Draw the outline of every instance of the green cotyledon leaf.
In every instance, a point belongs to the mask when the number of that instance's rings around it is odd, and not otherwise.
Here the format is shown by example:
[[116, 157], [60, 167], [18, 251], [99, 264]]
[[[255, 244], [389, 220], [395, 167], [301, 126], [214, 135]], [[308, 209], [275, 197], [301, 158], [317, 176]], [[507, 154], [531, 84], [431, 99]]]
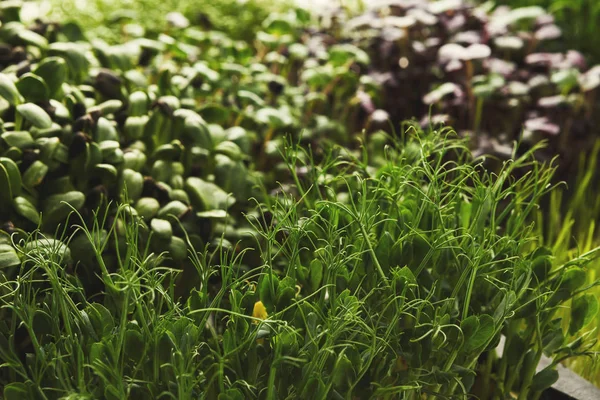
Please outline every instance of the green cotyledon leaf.
[[0, 270], [7, 268], [14, 267], [20, 265], [21, 261], [15, 249], [11, 245], [7, 244], [0, 244]]
[[73, 210], [73, 209], [78, 210], [82, 208], [85, 202], [85, 194], [78, 191], [71, 191], [63, 194], [58, 194], [50, 196], [45, 200], [43, 210], [42, 216], [44, 223], [53, 224], [57, 223], [65, 219]]
[[52, 125], [52, 121], [48, 113], [39, 106], [33, 103], [25, 103], [17, 106], [16, 108], [19, 113], [29, 122], [34, 126], [41, 129], [49, 129]]
[[49, 100], [50, 94], [48, 87], [42, 78], [32, 73], [26, 73], [20, 77], [20, 79], [16, 82], [16, 86], [21, 94], [24, 98], [24, 100], [32, 103], [45, 102]]
[[49, 93], [51, 97], [55, 96], [58, 92], [63, 84], [66, 80], [68, 73], [68, 68], [66, 62], [62, 57], [47, 57], [42, 59], [34, 71], [34, 74], [43, 78], [49, 90]]
[[3, 73], [0, 73], [0, 97], [4, 98], [10, 104], [14, 106], [19, 104], [23, 102], [24, 100], [13, 80], [7, 75]]
[[24, 197], [19, 196], [14, 198], [13, 206], [17, 213], [35, 224], [39, 224], [40, 220], [40, 213], [36, 208], [28, 199]]
[[21, 193], [22, 178], [17, 164], [11, 159], [4, 157], [0, 157], [0, 206], [5, 206], [8, 204], [12, 203], [12, 199]]

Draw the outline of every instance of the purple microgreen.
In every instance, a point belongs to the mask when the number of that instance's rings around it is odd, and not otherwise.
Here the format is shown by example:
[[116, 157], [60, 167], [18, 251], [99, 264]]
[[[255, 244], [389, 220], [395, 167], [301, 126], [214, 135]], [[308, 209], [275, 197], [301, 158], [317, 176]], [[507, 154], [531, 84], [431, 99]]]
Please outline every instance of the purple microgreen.
[[540, 28], [536, 31], [534, 35], [535, 39], [540, 41], [545, 40], [553, 40], [561, 37], [562, 33], [561, 29], [557, 26], [553, 24], [548, 24], [550, 25], [545, 25]]
[[539, 117], [526, 120], [524, 126], [526, 130], [533, 132], [539, 132], [550, 135], [558, 135], [560, 132], [560, 127], [556, 124], [552, 123], [547, 117]]
[[423, 102], [428, 105], [434, 104], [449, 96], [452, 96], [456, 98], [464, 96], [462, 89], [456, 84], [449, 82], [444, 83], [434, 90], [430, 92], [423, 97]]
[[517, 67], [515, 63], [506, 61], [499, 58], [489, 58], [484, 61], [484, 65], [491, 73], [495, 73], [507, 77], [511, 75], [516, 71]]
[[481, 43], [483, 40], [480, 33], [476, 31], [471, 30], [469, 31], [460, 32], [454, 35], [453, 41], [462, 45], [468, 45]]

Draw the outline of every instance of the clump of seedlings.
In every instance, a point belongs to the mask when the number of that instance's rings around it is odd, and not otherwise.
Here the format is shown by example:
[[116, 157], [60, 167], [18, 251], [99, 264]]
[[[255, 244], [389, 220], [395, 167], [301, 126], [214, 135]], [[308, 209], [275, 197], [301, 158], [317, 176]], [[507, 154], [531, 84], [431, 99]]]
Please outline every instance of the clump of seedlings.
[[563, 52], [558, 44], [562, 31], [554, 22], [553, 17], [540, 7], [527, 7], [512, 9], [505, 7], [492, 8], [490, 3], [479, 5], [461, 1], [398, 1], [374, 3], [364, 14], [354, 17], [339, 15], [332, 21], [340, 29], [331, 31], [336, 40], [350, 39], [371, 56], [370, 76], [383, 86], [383, 107], [396, 122], [417, 117], [423, 127], [445, 123], [463, 135], [471, 137], [477, 154], [487, 153], [506, 158], [512, 154], [511, 147], [516, 139], [531, 146], [543, 139], [550, 141], [544, 159], [550, 159], [553, 154], [560, 154], [560, 168], [568, 168], [576, 163], [580, 151], [591, 147], [596, 136], [598, 102], [596, 96], [600, 81], [597, 67], [588, 68], [582, 54], [574, 50]]
[[[197, 248], [185, 234], [192, 266], [184, 270], [167, 268], [162, 258], [142, 244], [146, 223], [125, 204], [117, 207], [116, 218], [125, 222], [105, 232], [99, 220], [88, 226], [78, 214], [80, 239], [49, 240], [36, 232], [15, 243], [7, 237], [0, 243], [3, 258], [15, 261], [2, 269], [2, 342], [11, 344], [0, 348], [4, 363], [1, 376], [6, 399], [62, 398], [69, 395], [111, 398], [150, 398], [166, 395], [187, 398], [375, 398], [398, 397], [407, 399], [470, 396], [486, 399], [501, 398], [537, 399], [557, 378], [556, 365], [567, 358], [589, 354], [590, 339], [584, 335], [568, 339], [589, 324], [598, 308], [596, 297], [586, 294], [585, 265], [595, 251], [562, 265], [553, 265], [551, 250], [533, 245], [534, 231], [526, 218], [549, 190], [553, 170], [534, 161], [531, 151], [507, 164], [498, 176], [483, 172], [480, 160], [473, 160], [466, 145], [442, 132], [377, 146], [358, 154], [334, 147], [319, 164], [302, 149], [290, 144], [283, 149], [285, 162], [296, 183], [288, 192], [271, 197], [247, 217], [257, 233], [254, 248], [237, 253], [221, 241], [211, 248]], [[91, 297], [70, 267], [73, 253], [85, 249], [99, 262], [100, 295]], [[562, 328], [556, 311], [572, 299], [569, 331]], [[243, 252], [255, 252], [263, 264], [251, 269], [244, 261]], [[553, 364], [538, 373], [535, 369], [543, 353], [553, 359]], [[196, 282], [191, 290], [179, 294], [181, 277]], [[511, 180], [514, 170], [532, 167], [520, 180]], [[504, 353], [495, 353], [501, 337], [505, 337]], [[116, 259], [115, 271], [106, 267], [109, 258]], [[123, 238], [128, 246], [110, 246]]]
[[[597, 249], [556, 262], [553, 250], [539, 245], [533, 220], [543, 198], [556, 190], [552, 178], [555, 167], [537, 161], [542, 148], [532, 139], [522, 148], [501, 148], [511, 160], [500, 164], [496, 173], [485, 172], [482, 158], [448, 128], [440, 131], [404, 123], [393, 138], [382, 132], [408, 110], [421, 117], [433, 106], [432, 121], [446, 121], [449, 114], [463, 135], [468, 130], [504, 142], [523, 121], [529, 134], [546, 133], [563, 137], [578, 127], [571, 119], [594, 106], [595, 68], [586, 73], [577, 54], [553, 55], [538, 53], [542, 42], [558, 32], [537, 8], [493, 14], [447, 1], [417, 5], [389, 5], [350, 23], [354, 44], [310, 27], [310, 15], [300, 10], [268, 15], [251, 44], [169, 13], [167, 30], [153, 33], [129, 27], [122, 43], [112, 44], [87, 35], [77, 24], [22, 23], [20, 2], [4, 2], [0, 8], [0, 382], [5, 399], [122, 398], [280, 399], [287, 398], [415, 398], [460, 397], [536, 399], [557, 380], [556, 365], [572, 357], [592, 355], [593, 339], [584, 331], [598, 312], [598, 300], [588, 292], [597, 282], [586, 280], [586, 266], [597, 254]], [[505, 107], [528, 118], [503, 118], [495, 125], [487, 110]], [[412, 86], [392, 108], [390, 101], [408, 78]], [[535, 372], [543, 353], [553, 360], [549, 368]], [[532, 23], [538, 28], [530, 38], [521, 32]], [[495, 351], [504, 336], [504, 352]]]
[[[29, 232], [38, 227], [46, 234], [53, 235], [59, 226], [69, 226], [68, 215], [74, 208], [90, 223], [97, 209], [104, 209], [113, 201], [130, 203], [130, 212], [142, 216], [153, 252], [167, 251], [176, 264], [186, 260], [187, 248], [178, 219], [194, 243], [200, 247], [223, 235], [231, 243], [247, 240], [250, 228], [241, 214], [248, 211], [249, 199], [265, 196], [256, 186], [261, 181], [269, 192], [290, 177], [282, 166], [278, 148], [284, 133], [291, 133], [296, 140], [319, 151], [328, 141], [352, 145], [354, 135], [366, 127], [373, 129], [380, 123], [369, 118], [377, 110], [374, 104], [378, 87], [363, 75], [370, 58], [363, 51], [351, 45], [320, 47], [302, 34], [309, 15], [301, 11], [271, 15], [265, 20], [254, 44], [229, 38], [223, 32], [175, 23], [167, 33], [146, 36], [134, 31], [126, 42], [112, 46], [99, 39], [87, 40], [79, 26], [40, 23], [29, 27], [19, 21], [19, 7], [4, 9], [5, 22], [0, 29], [0, 35], [10, 56], [4, 59], [0, 76], [0, 224], [6, 232]], [[114, 209], [100, 219], [109, 226], [123, 223], [114, 219]], [[362, 111], [360, 102], [369, 104], [369, 112]]]

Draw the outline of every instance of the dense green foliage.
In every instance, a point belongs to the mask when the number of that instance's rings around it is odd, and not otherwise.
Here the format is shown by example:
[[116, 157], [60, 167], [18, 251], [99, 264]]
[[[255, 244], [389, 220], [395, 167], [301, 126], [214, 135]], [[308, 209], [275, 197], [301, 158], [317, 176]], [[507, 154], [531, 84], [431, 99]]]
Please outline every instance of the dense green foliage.
[[262, 22], [271, 12], [287, 10], [291, 2], [285, 0], [250, 0], [244, 1], [242, 6], [239, 0], [200, 1], [180, 0], [137, 0], [133, 1], [121, 0], [87, 0], [83, 2], [75, 0], [43, 0], [31, 2], [31, 16], [42, 16], [49, 19], [67, 22], [72, 21], [86, 27], [86, 34], [103, 39], [111, 43], [121, 43], [123, 36], [163, 31], [169, 27], [170, 21], [182, 23], [181, 17], [164, 18], [171, 13], [182, 13], [191, 23], [205, 28], [223, 31], [235, 39], [250, 41], [259, 29]]
[[[5, 381], [22, 381], [4, 387], [7, 398], [54, 398], [76, 395], [111, 398], [149, 398], [168, 393], [174, 398], [270, 398], [306, 397], [415, 398], [427, 393], [431, 398], [485, 389], [477, 395], [501, 397], [516, 389], [521, 400], [535, 398], [557, 378], [553, 366], [536, 374], [534, 369], [543, 352], [559, 360], [588, 352], [589, 342], [576, 335], [599, 308], [594, 296], [583, 295], [585, 278], [583, 257], [551, 271], [551, 252], [541, 247], [530, 252], [532, 236], [526, 217], [550, 186], [551, 170], [535, 164], [529, 155], [507, 165], [499, 176], [481, 172], [480, 161], [472, 160], [466, 147], [456, 140], [434, 135], [392, 143], [385, 152], [378, 146], [355, 156], [338, 148], [317, 166], [300, 148], [284, 147], [285, 161], [293, 175], [301, 165], [309, 170], [294, 191], [274, 197], [248, 219], [256, 231], [256, 248], [264, 264], [248, 269], [240, 256], [218, 244], [214, 248], [194, 249], [190, 253], [193, 266], [188, 272], [165, 267], [161, 256], [148, 253], [143, 218], [132, 214], [129, 206], [119, 207], [115, 218], [124, 221], [103, 232], [101, 223], [79, 228], [84, 240], [63, 244], [33, 235], [16, 244], [22, 263], [7, 270], [3, 285], [4, 343], [1, 353], [7, 364]], [[92, 296], [68, 266], [83, 243], [98, 263], [101, 293]], [[554, 312], [574, 295], [577, 300], [568, 331], [563, 331]], [[198, 281], [196, 288], [180, 297], [177, 289], [181, 276]], [[505, 352], [497, 357], [494, 349], [502, 332], [507, 336]], [[530, 165], [535, 168], [511, 183], [513, 173]], [[118, 260], [113, 272], [107, 267], [113, 251]], [[267, 310], [257, 312], [257, 300]], [[33, 352], [22, 361], [22, 352]], [[476, 378], [482, 386], [472, 386]]]
[[[581, 156], [579, 166], [579, 172], [572, 187], [562, 187], [552, 192], [546, 207], [550, 212], [538, 212], [537, 224], [539, 244], [551, 247], [553, 252], [556, 256], [555, 262], [560, 263], [567, 262], [569, 258], [591, 251], [600, 245], [599, 233], [597, 225], [600, 220], [600, 201], [595, 184], [598, 180], [597, 157], [600, 150], [600, 142], [597, 142], [592, 151]], [[579, 358], [566, 362], [570, 367], [600, 387], [600, 377], [598, 362], [591, 362], [586, 358]], [[600, 270], [600, 259], [596, 258], [588, 264], [587, 275], [587, 283], [593, 283], [598, 279]], [[596, 330], [600, 329], [600, 318], [596, 317], [594, 324]], [[597, 287], [589, 292], [600, 297], [600, 293]], [[598, 344], [594, 349], [598, 352]]]
[[[589, 171], [578, 177], [579, 191], [566, 201], [554, 177], [556, 166], [536, 138], [523, 145], [506, 145], [500, 159], [472, 142], [461, 125], [458, 133], [432, 123], [404, 122], [391, 112], [389, 82], [381, 82], [383, 54], [376, 51], [383, 29], [341, 32], [336, 24], [318, 26], [305, 9], [274, 13], [253, 1], [236, 20], [234, 1], [202, 9], [209, 18], [196, 19], [186, 3], [156, 5], [141, 26], [117, 4], [94, 3], [105, 12], [55, 23], [35, 19], [20, 2], [0, 3], [0, 386], [6, 399], [103, 398], [222, 398], [226, 399], [341, 398], [414, 399], [473, 395], [484, 399], [501, 398], [536, 399], [557, 379], [556, 364], [579, 357], [592, 356], [596, 340], [588, 331], [598, 312], [595, 277], [587, 268], [598, 256], [594, 241], [598, 203], [586, 212], [596, 157], [589, 158]], [[453, 16], [481, 19], [467, 7], [440, 8], [444, 3], [432, 3], [419, 15], [390, 17], [395, 28], [421, 35], [431, 17], [443, 22]], [[468, 93], [468, 103], [451, 103], [454, 111], [481, 97], [492, 103], [499, 88], [475, 75], [449, 84]], [[599, 84], [583, 79], [596, 74], [567, 69], [577, 83], [560, 95], [595, 103], [590, 96]], [[554, 361], [547, 369], [535, 372], [543, 353]], [[447, 92], [430, 104], [446, 111]], [[568, 231], [572, 225], [582, 246], [575, 250]], [[562, 117], [572, 121], [582, 109], [569, 109]], [[107, 31], [98, 27], [111, 18], [118, 22]], [[531, 107], [529, 95], [522, 95], [519, 105]], [[464, 56], [460, 68], [471, 66], [471, 56]], [[531, 9], [526, 20], [544, 17]], [[431, 86], [417, 96], [432, 98]], [[495, 351], [504, 336], [504, 352]], [[435, 52], [449, 47], [438, 41]]]

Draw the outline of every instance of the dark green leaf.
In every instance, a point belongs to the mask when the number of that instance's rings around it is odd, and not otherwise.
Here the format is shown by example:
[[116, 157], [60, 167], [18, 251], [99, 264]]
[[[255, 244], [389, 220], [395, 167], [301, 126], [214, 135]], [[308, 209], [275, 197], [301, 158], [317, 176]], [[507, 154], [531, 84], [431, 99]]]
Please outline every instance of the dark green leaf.
[[571, 312], [571, 319], [569, 327], [569, 334], [574, 335], [590, 323], [598, 313], [599, 307], [599, 303], [597, 298], [595, 295], [588, 293], [574, 299], [572, 303]]
[[558, 379], [559, 377], [558, 371], [555, 368], [557, 367], [547, 367], [535, 374], [532, 381], [530, 390], [534, 392], [540, 392], [551, 387]]
[[279, 279], [273, 274], [265, 274], [259, 284], [258, 290], [260, 299], [270, 314], [273, 310], [275, 305], [276, 295], [278, 290], [279, 284]]
[[[463, 350], [468, 353], [475, 351], [482, 348], [484, 346], [491, 340], [494, 334], [495, 330], [495, 326], [494, 321], [492, 317], [488, 315], [481, 315], [478, 319], [478, 325], [475, 332], [471, 334], [469, 338], [465, 342], [463, 346]], [[468, 321], [469, 329], [473, 329], [473, 321]], [[465, 321], [469, 319], [467, 318]]]
[[10, 383], [4, 387], [4, 400], [27, 400], [31, 398], [27, 389], [26, 385], [22, 383]]
[[50, 93], [48, 87], [42, 78], [32, 73], [26, 73], [17, 81], [16, 86], [23, 97], [26, 101], [34, 103], [38, 103], [48, 101], [50, 98]]

